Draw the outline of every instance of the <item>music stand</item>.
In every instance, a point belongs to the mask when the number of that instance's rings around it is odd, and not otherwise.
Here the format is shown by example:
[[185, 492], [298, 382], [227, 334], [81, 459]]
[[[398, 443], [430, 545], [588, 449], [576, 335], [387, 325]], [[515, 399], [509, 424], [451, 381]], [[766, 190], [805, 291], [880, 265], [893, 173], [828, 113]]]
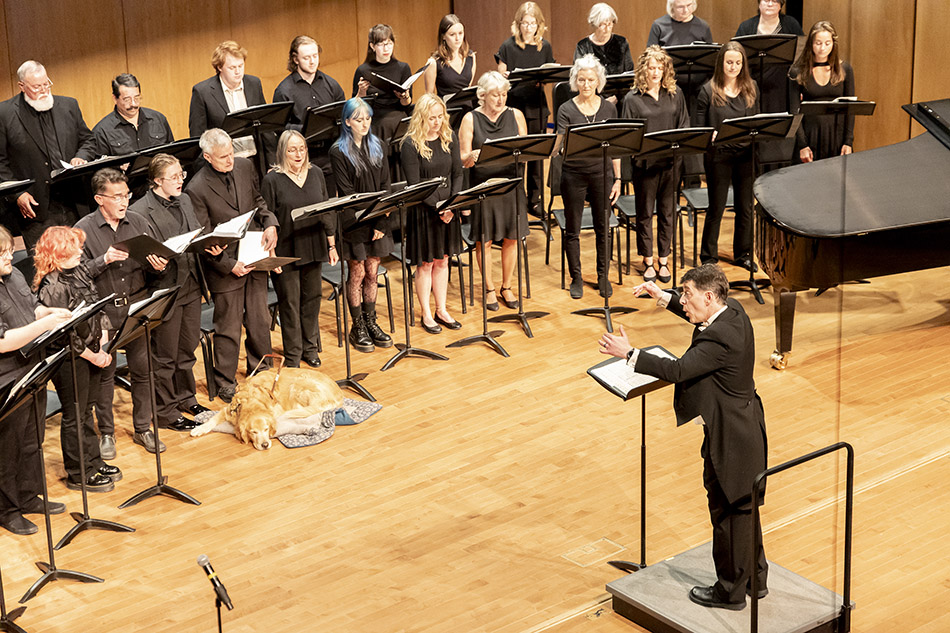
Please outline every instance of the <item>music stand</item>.
[[[516, 136], [486, 141], [481, 147], [476, 165], [481, 166], [493, 165], [502, 166], [514, 163], [519, 181], [523, 179], [522, 163], [549, 159], [553, 151], [556, 136], [549, 134], [533, 134], [535, 135]], [[529, 319], [547, 316], [548, 312], [535, 311], [524, 313], [522, 282], [522, 262], [526, 260], [525, 245], [521, 235], [516, 238], [517, 246], [518, 310], [516, 314], [505, 314], [493, 317], [488, 321], [493, 322], [518, 321], [529, 339], [534, 337], [528, 322]], [[483, 247], [482, 266], [484, 270], [486, 253]], [[520, 210], [516, 209], [515, 213], [520, 215]]]
[[[785, 67], [786, 71], [795, 61], [798, 42], [799, 37], [793, 34], [777, 34], [765, 35], [756, 34], [734, 37], [732, 41], [742, 44], [745, 49], [750, 69], [754, 64], [757, 68], [757, 78], [759, 89], [763, 90], [765, 69], [775, 67]], [[788, 103], [789, 82], [785, 81], [785, 102]]]
[[[372, 207], [384, 192], [371, 192], [336, 198], [309, 206], [293, 209], [291, 213], [295, 229], [308, 227], [317, 221], [318, 217], [327, 213], [336, 212], [335, 224], [338, 240], [342, 240], [343, 227], [342, 222], [343, 212], [350, 209], [363, 210]], [[343, 272], [344, 264], [342, 258], [339, 263], [341, 272], [341, 287], [339, 291], [343, 299], [343, 330], [342, 337], [344, 341], [346, 377], [336, 381], [338, 386], [349, 388], [371, 402], [376, 401], [370, 392], [358, 382], [367, 376], [367, 373], [352, 375], [350, 347], [348, 337], [349, 327], [348, 306], [345, 290], [345, 276]]]
[[446, 107], [461, 107], [467, 111], [472, 109], [472, 104], [477, 98], [478, 85], [473, 85], [462, 89], [455, 93], [447, 96], [444, 99]]
[[[753, 166], [753, 179], [758, 169], [756, 144], [763, 139], [781, 140], [793, 134], [797, 127], [792, 125], [801, 118], [785, 113], [765, 114], [723, 120], [713, 145], [749, 143], [751, 147]], [[768, 279], [756, 280], [754, 275], [757, 270], [754, 260], [755, 248], [755, 233], [753, 229], [753, 241], [750, 258], [749, 279], [729, 283], [730, 288], [748, 288], [752, 293], [759, 304], [765, 304], [759, 289], [768, 287], [772, 281]], [[754, 217], [749, 220], [754, 222]]]
[[[572, 314], [593, 316], [602, 314], [605, 318], [607, 332], [613, 332], [611, 313], [625, 314], [633, 312], [637, 309], [630, 307], [611, 307], [609, 302], [610, 286], [609, 272], [611, 251], [610, 246], [610, 227], [609, 222], [612, 205], [609, 195], [613, 179], [612, 175], [611, 159], [635, 155], [641, 149], [644, 125], [639, 122], [609, 122], [568, 126], [565, 136], [563, 152], [564, 158], [582, 158], [599, 157], [603, 160], [605, 202], [603, 211], [604, 271], [602, 280], [603, 288], [598, 287], [604, 299], [604, 307], [575, 310]], [[598, 212], [592, 208], [592, 213]]]
[[[708, 150], [714, 129], [705, 127], [666, 130], [649, 133], [644, 135], [640, 151], [635, 157], [635, 160], [673, 158], [693, 154], [703, 154]], [[672, 264], [671, 269], [671, 283], [675, 288], [677, 275], [676, 256], [677, 224], [679, 220], [679, 200], [681, 193], [681, 177], [677, 183], [676, 197], [672, 235], [673, 241], [671, 251]]]
[[[513, 178], [484, 183], [458, 193], [441, 208], [448, 210], [460, 209], [464, 207], [471, 207], [472, 213], [481, 213], [480, 202], [489, 197], [504, 195], [523, 183], [522, 178]], [[447, 348], [460, 347], [479, 341], [486, 343], [504, 357], [511, 357], [506, 351], [494, 338], [503, 335], [502, 331], [488, 332], [487, 306], [485, 301], [487, 282], [484, 262], [488, 255], [487, 250], [484, 229], [485, 222], [481, 222], [482, 232], [480, 239], [482, 256], [481, 277], [483, 293], [482, 310], [483, 333], [461, 339], [446, 346]], [[519, 295], [520, 293], [520, 275], [519, 277]]]
[[624, 73], [620, 73], [606, 76], [605, 88], [601, 92], [601, 96], [617, 96], [618, 102], [622, 102], [623, 98], [631, 88], [635, 81], [635, 73], [631, 71]]
[[411, 345], [409, 283], [406, 225], [406, 209], [420, 203], [431, 195], [446, 181], [444, 177], [430, 179], [408, 186], [401, 191], [389, 194], [379, 199], [376, 204], [357, 220], [358, 223], [368, 222], [382, 215], [398, 210], [400, 225], [401, 264], [404, 307], [404, 322], [406, 338], [405, 345], [396, 344], [397, 353], [382, 366], [381, 371], [385, 371], [392, 367], [401, 359], [413, 355], [434, 360], [449, 360], [446, 356]]
[[141, 491], [118, 506], [121, 510], [146, 499], [162, 494], [186, 503], [200, 505], [200, 502], [189, 495], [167, 484], [167, 478], [162, 472], [158, 419], [156, 410], [154, 373], [152, 365], [151, 342], [151, 331], [160, 325], [167, 312], [171, 309], [180, 287], [180, 286], [155, 291], [149, 298], [131, 305], [125, 320], [108, 347], [111, 352], [144, 334], [146, 342], [149, 382], [149, 402], [154, 436], [157, 480], [155, 485]]
[[694, 74], [699, 74], [700, 77], [712, 74], [715, 68], [715, 61], [721, 47], [721, 44], [694, 44], [663, 47], [665, 51], [672, 59], [674, 70], [677, 76], [685, 75], [688, 88], [686, 91], [687, 111], [692, 112], [693, 87], [692, 80]]
[[183, 164], [189, 164], [196, 160], [201, 154], [198, 137], [194, 137], [177, 141], [140, 150], [133, 155], [130, 165], [126, 172], [129, 180], [143, 176], [147, 177], [148, 169], [152, 159], [159, 153], [168, 154], [176, 158]]
[[35, 183], [35, 180], [31, 179], [24, 179], [26, 180], [12, 181], [8, 181], [0, 184], [0, 197], [15, 197], [20, 195]]
[[16, 383], [10, 386], [3, 395], [0, 410], [0, 422], [30, 399], [36, 418], [35, 428], [42, 479], [42, 490], [49, 562], [37, 562], [36, 566], [43, 572], [19, 601], [22, 604], [32, 598], [44, 586], [49, 582], [61, 579], [72, 580], [89, 583], [104, 582], [102, 578], [81, 572], [56, 568], [52, 538], [48, 499], [49, 495], [47, 482], [41, 429], [45, 422], [45, 413], [40, 406], [39, 392], [46, 390], [47, 383], [65, 360], [67, 354], [66, 350], [61, 350], [39, 362]]
[[51, 177], [50, 182], [51, 186], [60, 184], [66, 181], [78, 178], [86, 178], [91, 179], [92, 175], [100, 169], [108, 167], [117, 167], [130, 161], [134, 157], [134, 153], [121, 156], [107, 156], [76, 166], [65, 168], [61, 166], [51, 171]]
[[829, 101], [802, 101], [798, 112], [802, 116], [812, 116], [833, 115], [835, 138], [837, 138], [845, 120], [849, 117], [860, 116], [871, 116], [876, 110], [876, 101], [864, 101], [848, 98], [841, 98]]
[[259, 173], [263, 175], [267, 172], [266, 159], [263, 142], [263, 132], [283, 131], [293, 111], [294, 103], [289, 101], [253, 106], [228, 113], [219, 127], [233, 138], [250, 135], [254, 136]]
[[341, 123], [342, 111], [346, 101], [338, 101], [315, 107], [308, 107], [302, 125], [302, 133], [308, 143], [313, 143], [334, 140], [339, 137], [339, 127]]
[[[87, 529], [98, 529], [117, 532], [134, 532], [136, 529], [111, 521], [91, 518], [89, 514], [82, 416], [78, 401], [74, 399], [73, 407], [76, 418], [76, 431], [80, 468], [80, 485], [83, 507], [83, 513], [74, 512], [69, 515], [78, 523], [64, 535], [53, 549], [58, 550], [70, 543], [75, 536]], [[97, 314], [115, 298], [113, 293], [80, 310], [74, 317], [42, 335], [21, 350], [26, 357], [35, 350], [53, 344], [69, 349], [69, 361], [71, 368], [71, 377], [73, 393], [78, 395], [78, 385], [76, 380], [77, 356], [69, 340], [70, 335], [75, 332], [77, 327]]]
[[533, 68], [521, 69], [520, 68], [510, 71], [508, 75], [509, 82], [513, 83], [517, 81], [540, 84], [561, 82], [569, 79], [572, 66], [552, 64]]

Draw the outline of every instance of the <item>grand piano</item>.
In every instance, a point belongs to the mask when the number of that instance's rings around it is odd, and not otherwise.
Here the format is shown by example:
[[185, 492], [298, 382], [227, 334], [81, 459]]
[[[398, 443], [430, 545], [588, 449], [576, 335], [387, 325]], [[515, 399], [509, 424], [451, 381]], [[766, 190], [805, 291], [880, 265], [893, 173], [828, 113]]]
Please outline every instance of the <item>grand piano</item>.
[[771, 281], [774, 294], [776, 349], [769, 360], [775, 369], [785, 369], [791, 351], [796, 292], [812, 288], [826, 289], [839, 283], [950, 265], [950, 99], [909, 105], [903, 108], [928, 130], [919, 136], [897, 144], [770, 172], [758, 178], [753, 189], [759, 206], [756, 220], [758, 261]]

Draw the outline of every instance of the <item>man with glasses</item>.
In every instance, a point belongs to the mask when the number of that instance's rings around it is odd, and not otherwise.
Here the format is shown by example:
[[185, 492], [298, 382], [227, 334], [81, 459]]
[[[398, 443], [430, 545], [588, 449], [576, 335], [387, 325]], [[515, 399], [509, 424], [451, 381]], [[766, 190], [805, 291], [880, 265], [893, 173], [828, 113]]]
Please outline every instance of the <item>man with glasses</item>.
[[155, 110], [141, 106], [141, 94], [140, 85], [135, 75], [124, 73], [112, 79], [112, 92], [115, 109], [96, 124], [92, 131], [95, 138], [98, 154], [116, 156], [128, 154], [144, 149], [173, 142], [173, 134], [165, 116]]
[[78, 217], [77, 205], [85, 208], [81, 185], [77, 178], [51, 188], [51, 172], [60, 169], [65, 165], [80, 165], [95, 158], [95, 139], [85, 123], [77, 101], [72, 98], [52, 94], [52, 84], [43, 65], [31, 60], [23, 63], [17, 71], [19, 94], [0, 104], [0, 181], [32, 179], [36, 182], [17, 198], [17, 220], [27, 248], [31, 249], [47, 226], [73, 224]]
[[[81, 219], [75, 226], [87, 234], [83, 252], [90, 275], [94, 278], [100, 297], [115, 293], [112, 303], [106, 306], [105, 311], [111, 323], [110, 337], [121, 326], [127, 314], [130, 304], [145, 297], [147, 277], [164, 270], [168, 260], [152, 255], [148, 259], [151, 270], [144, 267], [126, 252], [115, 248], [114, 244], [145, 234], [153, 235], [146, 218], [128, 209], [131, 194], [124, 173], [112, 168], [104, 168], [97, 171], [92, 178], [92, 188], [98, 209]], [[134, 433], [132, 440], [154, 454], [156, 443], [151, 427], [150, 398], [148, 367], [148, 349], [144, 337], [139, 337], [125, 347], [131, 382]], [[115, 459], [115, 428], [112, 408], [116, 359], [114, 354], [112, 363], [101, 371], [99, 390], [94, 396], [100, 439], [100, 451], [105, 459]], [[158, 450], [165, 451], [165, 444], [158, 442]]]

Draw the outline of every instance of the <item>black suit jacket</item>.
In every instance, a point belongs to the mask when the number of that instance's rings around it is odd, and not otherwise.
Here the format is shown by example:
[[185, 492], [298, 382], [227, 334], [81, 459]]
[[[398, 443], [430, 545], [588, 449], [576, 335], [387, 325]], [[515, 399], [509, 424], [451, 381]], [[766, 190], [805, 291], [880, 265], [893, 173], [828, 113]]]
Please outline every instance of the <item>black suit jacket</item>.
[[[189, 114], [189, 133], [191, 137], [198, 137], [208, 129], [220, 127], [229, 111], [219, 76], [216, 75], [197, 84], [193, 87]], [[260, 78], [255, 76], [245, 74], [243, 81], [246, 102], [248, 107], [265, 104]]]
[[[256, 169], [250, 160], [238, 157], [234, 164], [233, 173], [237, 197], [237, 205], [233, 204], [218, 173], [210, 166], [201, 170], [192, 178], [187, 187], [187, 193], [192, 202], [196, 218], [201, 225], [210, 231], [216, 225], [256, 208], [258, 210], [248, 230], [259, 231], [278, 224], [276, 217], [268, 208], [261, 194]], [[230, 273], [237, 260], [239, 242], [233, 242], [218, 258], [203, 254], [208, 286], [212, 292], [227, 292], [241, 287], [245, 280]], [[253, 275], [267, 274], [254, 271]]]
[[[38, 121], [25, 110], [31, 108], [21, 93], [0, 104], [0, 180], [35, 179], [35, 184], [28, 189], [39, 205], [35, 208], [36, 222], [46, 219], [51, 197], [50, 184], [52, 171], [62, 166], [53, 163], [45, 153], [45, 145]], [[56, 95], [51, 113], [59, 142], [67, 162], [76, 157], [89, 161], [95, 158], [96, 150], [94, 137], [84, 121], [77, 101], [70, 97]], [[74, 208], [79, 201], [75, 199], [82, 187], [65, 185], [55, 193], [57, 201], [68, 208]]]
[[[736, 300], [728, 297], [725, 310], [704, 330], [694, 329], [691, 345], [679, 360], [664, 359], [647, 353], [639, 353], [635, 370], [675, 384], [674, 409], [680, 425], [701, 415], [705, 424], [705, 458], [710, 459], [723, 490], [731, 504], [748, 497], [755, 476], [766, 468], [767, 445], [763, 406], [755, 390], [753, 374], [755, 358], [753, 330], [749, 318]], [[682, 317], [686, 318], [675, 292], [667, 309]]]

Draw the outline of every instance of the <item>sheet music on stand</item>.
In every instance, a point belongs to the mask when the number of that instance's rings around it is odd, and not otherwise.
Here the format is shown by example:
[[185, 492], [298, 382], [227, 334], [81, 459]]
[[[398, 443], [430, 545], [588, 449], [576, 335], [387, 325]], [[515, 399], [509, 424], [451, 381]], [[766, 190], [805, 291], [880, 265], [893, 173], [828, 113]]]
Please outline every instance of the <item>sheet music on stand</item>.
[[[606, 389], [624, 400], [628, 400], [667, 385], [668, 383], [652, 376], [638, 373], [628, 366], [625, 358], [613, 357], [588, 369], [587, 373]], [[646, 353], [676, 361], [677, 357], [661, 346], [650, 346], [640, 349], [640, 353]]]
[[45, 332], [23, 347], [19, 350], [24, 357], [28, 357], [36, 350], [46, 345], [60, 337], [66, 332], [112, 301], [116, 294], [112, 293], [107, 296], [101, 298], [95, 302], [87, 305], [83, 300], [71, 311], [72, 315], [68, 320]]
[[54, 365], [58, 367], [69, 353], [66, 349], [62, 349], [43, 359], [23, 375], [19, 380], [15, 382], [3, 396], [3, 404], [0, 409], [7, 409], [13, 400], [22, 395], [21, 392], [23, 386], [36, 378], [43, 372], [48, 371], [52, 374], [52, 370]]

